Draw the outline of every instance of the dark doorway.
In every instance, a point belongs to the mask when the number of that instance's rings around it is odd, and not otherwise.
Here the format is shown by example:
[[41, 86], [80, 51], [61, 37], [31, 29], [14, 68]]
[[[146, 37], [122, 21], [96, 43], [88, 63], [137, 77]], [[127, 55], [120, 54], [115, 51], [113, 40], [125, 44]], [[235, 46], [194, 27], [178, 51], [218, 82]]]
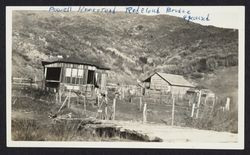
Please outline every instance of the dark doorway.
[[60, 67], [50, 67], [52, 68], [47, 68], [46, 80], [60, 81], [60, 77], [61, 69]]
[[94, 84], [95, 83], [94, 80], [94, 74], [95, 76], [94, 71], [90, 70], [88, 70], [88, 73], [87, 84]]

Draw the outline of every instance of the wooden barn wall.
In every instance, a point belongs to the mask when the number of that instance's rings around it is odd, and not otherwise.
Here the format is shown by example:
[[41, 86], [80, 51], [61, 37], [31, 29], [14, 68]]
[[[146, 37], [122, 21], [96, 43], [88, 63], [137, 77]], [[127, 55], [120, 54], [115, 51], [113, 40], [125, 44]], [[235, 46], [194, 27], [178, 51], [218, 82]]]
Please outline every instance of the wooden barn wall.
[[175, 86], [171, 86], [171, 92], [174, 94], [178, 94], [182, 95], [186, 94], [187, 90], [188, 90], [191, 88], [189, 87]]
[[101, 85], [100, 83], [101, 89], [105, 90], [106, 89], [107, 79], [107, 74], [104, 70], [101, 75]]
[[150, 89], [162, 90], [163, 88], [165, 91], [169, 91], [170, 90], [170, 86], [168, 82], [161, 78], [159, 75], [155, 74], [151, 77]]

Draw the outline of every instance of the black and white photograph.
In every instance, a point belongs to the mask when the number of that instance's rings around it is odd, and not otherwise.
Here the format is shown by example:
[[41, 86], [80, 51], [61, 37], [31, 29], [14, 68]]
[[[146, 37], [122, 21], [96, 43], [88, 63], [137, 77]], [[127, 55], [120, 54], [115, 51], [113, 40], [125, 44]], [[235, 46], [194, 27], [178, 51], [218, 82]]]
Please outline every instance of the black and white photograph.
[[39, 7], [32, 6], [28, 7], [6, 7], [6, 45], [7, 49], [6, 56], [7, 104], [7, 146], [12, 147], [85, 147], [132, 148], [169, 148], [244, 149], [244, 26], [245, 10], [243, 6], [107, 6], [55, 6]]

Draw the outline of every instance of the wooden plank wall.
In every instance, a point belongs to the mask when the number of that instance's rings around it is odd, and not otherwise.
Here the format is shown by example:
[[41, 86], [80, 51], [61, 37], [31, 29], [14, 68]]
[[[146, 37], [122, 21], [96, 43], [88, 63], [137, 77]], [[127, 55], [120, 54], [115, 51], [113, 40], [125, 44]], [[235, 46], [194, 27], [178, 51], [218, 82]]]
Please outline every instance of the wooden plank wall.
[[163, 90], [168, 91], [170, 90], [170, 86], [169, 83], [162, 79], [159, 75], [155, 74], [151, 77], [150, 89], [155, 89], [160, 90], [165, 89]]
[[174, 86], [171, 87], [171, 92], [174, 94], [178, 94], [182, 95], [186, 94], [187, 90], [191, 89], [188, 87]]
[[[46, 75], [47, 68], [54, 67], [61, 67], [61, 71], [60, 78], [61, 83], [64, 83], [69, 85], [70, 83], [67, 83], [66, 78], [66, 68], [77, 69], [83, 69], [83, 85], [86, 85], [87, 83], [88, 74], [88, 70], [95, 70], [95, 77], [97, 72], [97, 77], [96, 81], [101, 88], [101, 89], [105, 89], [106, 87], [107, 74], [105, 70], [101, 70], [96, 68], [97, 67], [85, 65], [74, 64], [62, 63], [54, 63], [52, 64], [45, 65], [45, 77]], [[78, 83], [78, 84], [70, 84], [72, 85], [80, 85], [78, 86], [82, 85]]]

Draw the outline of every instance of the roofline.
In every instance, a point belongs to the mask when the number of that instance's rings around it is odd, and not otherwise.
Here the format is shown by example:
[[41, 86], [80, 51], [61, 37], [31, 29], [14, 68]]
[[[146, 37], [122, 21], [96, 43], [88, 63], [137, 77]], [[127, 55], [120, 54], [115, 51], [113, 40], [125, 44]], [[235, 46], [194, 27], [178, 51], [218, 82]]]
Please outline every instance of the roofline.
[[161, 77], [161, 78], [172, 86], [172, 84], [165, 79], [156, 72], [153, 73], [144, 80], [143, 81], [143, 82], [149, 78], [156, 74]]
[[157, 73], [159, 72], [154, 72], [154, 73], [149, 76], [149, 77], [144, 80], [144, 81], [150, 77], [151, 77], [156, 74], [159, 76], [165, 81], [172, 86], [179, 86], [191, 88], [195, 88], [195, 86], [191, 86], [181, 85], [176, 85], [172, 84], [164, 78], [159, 74]]
[[195, 88], [195, 86], [191, 86], [181, 85], [170, 85], [173, 86], [186, 87], [191, 88]]
[[172, 84], [160, 75], [156, 72], [152, 75], [152, 77], [155, 73], [156, 74], [161, 77], [161, 78], [172, 86], [174, 86]]
[[[155, 73], [161, 77], [161, 78], [167, 82], [172, 86], [180, 86], [184, 87], [195, 88], [195, 86], [191, 86], [183, 85], [178, 85], [172, 84], [169, 82], [159, 74], [156, 72]], [[187, 81], [186, 78], [185, 80]], [[154, 75], [154, 74], [153, 73], [153, 75]], [[179, 76], [180, 76], [180, 75], [179, 74]], [[191, 83], [191, 85], [192, 85], [192, 84]]]
[[50, 61], [42, 61], [42, 65], [44, 66], [48, 64], [59, 63], [74, 64], [80, 64], [85, 65], [94, 66], [99, 69], [108, 70], [110, 70], [110, 68], [105, 67], [101, 67], [90, 63], [86, 63], [74, 62], [67, 62], [59, 60], [55, 60], [57, 61], [48, 62]]

